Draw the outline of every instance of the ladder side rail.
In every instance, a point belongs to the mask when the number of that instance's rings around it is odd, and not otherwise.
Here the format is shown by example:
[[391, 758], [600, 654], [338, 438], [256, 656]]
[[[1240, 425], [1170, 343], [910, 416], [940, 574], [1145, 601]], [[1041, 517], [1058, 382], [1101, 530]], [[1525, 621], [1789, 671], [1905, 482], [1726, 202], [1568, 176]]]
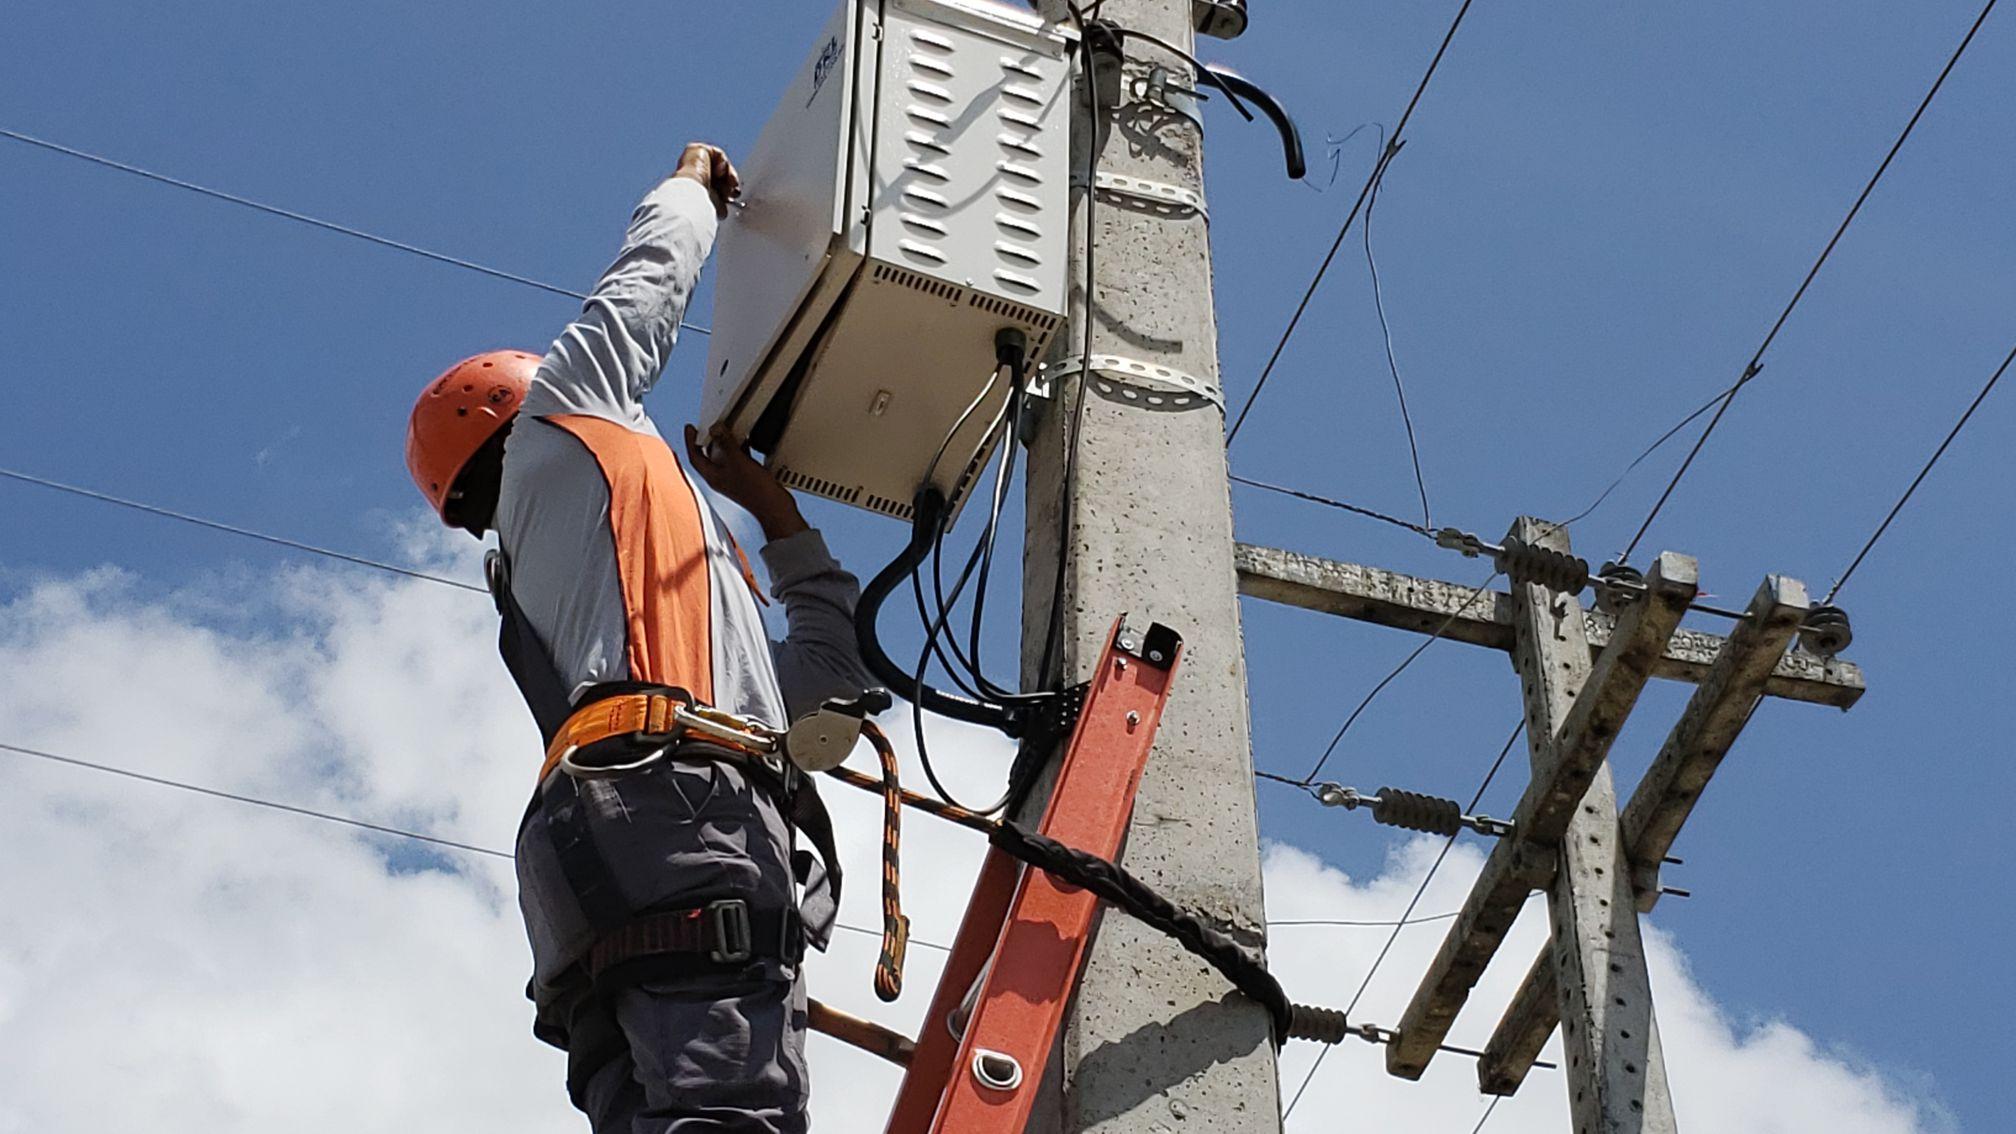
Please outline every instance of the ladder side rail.
[[[1041, 870], [1024, 870], [947, 1081], [931, 1130], [947, 1134], [1022, 1134], [1038, 1096], [1038, 1088], [1062, 1027], [1066, 1008], [1080, 976], [1101, 903], [1093, 894], [1058, 882]], [[1095, 672], [1080, 719], [1062, 761], [1040, 831], [1055, 840], [1106, 859], [1116, 856], [1123, 843], [1180, 652], [1180, 638], [1156, 625], [1139, 639], [1118, 622]]]

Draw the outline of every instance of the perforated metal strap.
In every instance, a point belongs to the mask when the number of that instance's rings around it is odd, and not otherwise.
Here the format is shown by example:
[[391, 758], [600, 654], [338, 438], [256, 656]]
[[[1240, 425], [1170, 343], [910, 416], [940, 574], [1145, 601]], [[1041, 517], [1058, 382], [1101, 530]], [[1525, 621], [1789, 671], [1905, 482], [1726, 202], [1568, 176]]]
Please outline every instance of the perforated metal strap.
[[[1090, 357], [1091, 373], [1087, 378], [1094, 392], [1109, 400], [1154, 412], [1178, 412], [1196, 409], [1208, 404], [1224, 410], [1223, 392], [1217, 384], [1180, 370], [1118, 355], [1094, 354]], [[1044, 367], [1044, 379], [1052, 383], [1082, 370], [1084, 358], [1074, 356]]]
[[[1101, 171], [1096, 173], [1092, 183], [1096, 192], [1125, 204], [1137, 205], [1155, 213], [1178, 217], [1195, 215], [1209, 220], [1208, 208], [1201, 193], [1186, 188], [1162, 182]], [[1085, 185], [1082, 175], [1073, 179], [1073, 185], [1081, 188]]]

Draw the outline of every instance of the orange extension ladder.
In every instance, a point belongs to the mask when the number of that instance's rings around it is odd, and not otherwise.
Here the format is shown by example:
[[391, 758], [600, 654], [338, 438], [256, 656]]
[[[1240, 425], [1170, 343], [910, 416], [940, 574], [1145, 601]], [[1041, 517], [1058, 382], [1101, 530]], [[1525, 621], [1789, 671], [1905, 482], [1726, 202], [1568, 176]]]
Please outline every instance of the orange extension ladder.
[[[990, 847], [922, 1029], [886, 1129], [892, 1134], [1022, 1134], [1061, 1027], [1065, 1008], [1079, 977], [1100, 900]], [[1110, 860], [1120, 849], [1182, 647], [1180, 635], [1158, 623], [1137, 636], [1122, 619], [1116, 621], [1089, 687], [1039, 830], [1051, 839]]]

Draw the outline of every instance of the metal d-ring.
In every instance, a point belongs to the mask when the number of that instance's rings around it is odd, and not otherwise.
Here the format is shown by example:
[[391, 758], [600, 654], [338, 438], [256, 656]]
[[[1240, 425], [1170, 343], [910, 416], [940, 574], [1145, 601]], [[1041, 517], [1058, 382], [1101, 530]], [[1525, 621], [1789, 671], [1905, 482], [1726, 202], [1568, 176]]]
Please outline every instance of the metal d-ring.
[[570, 744], [563, 751], [558, 763], [560, 769], [574, 779], [586, 781], [613, 779], [639, 772], [656, 765], [669, 755], [673, 746], [671, 737], [666, 737], [663, 743], [655, 745], [648, 754], [638, 760], [618, 765], [584, 765], [574, 762], [574, 755], [580, 751], [581, 745]]

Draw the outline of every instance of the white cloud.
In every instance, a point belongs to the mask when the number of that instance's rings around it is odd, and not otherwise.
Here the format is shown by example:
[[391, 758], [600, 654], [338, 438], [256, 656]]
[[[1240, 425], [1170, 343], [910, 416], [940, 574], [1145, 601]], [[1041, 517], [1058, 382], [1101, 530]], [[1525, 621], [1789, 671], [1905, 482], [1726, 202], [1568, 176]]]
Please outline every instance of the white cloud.
[[[527, 963], [507, 862], [433, 851], [319, 822], [0, 754], [0, 1036], [0, 1134], [143, 1128], [156, 1131], [475, 1129], [509, 1133], [581, 1128], [563, 1096], [561, 1057], [531, 1039], [521, 990]], [[169, 599], [144, 599], [134, 580], [112, 569], [25, 586], [0, 611], [0, 739], [241, 792], [412, 826], [483, 845], [508, 847], [537, 758], [536, 737], [493, 653], [494, 617], [482, 596], [340, 569], [291, 567], [267, 575], [233, 574]], [[1690, 977], [1673, 943], [1653, 935], [1654, 978], [1681, 1121], [1694, 1130], [1902, 1133], [1946, 1126], [1935, 1106], [1779, 1020], [1732, 1021]], [[1346, 1108], [1365, 1127], [1467, 1129], [1482, 1110], [1464, 1060], [1439, 1058], [1422, 1085], [1386, 1079], [1373, 1049], [1354, 1042], [1332, 1053], [1294, 1124], [1315, 1131]], [[1355, 881], [1292, 846], [1270, 846], [1266, 865], [1274, 917], [1393, 917], [1433, 856], [1430, 843], [1401, 843], [1379, 876]], [[906, 898], [920, 939], [950, 941], [984, 845], [977, 836], [911, 815], [905, 829]], [[1342, 1005], [1385, 936], [1378, 929], [1277, 928], [1272, 964], [1298, 999]], [[884, 1007], [870, 993], [874, 938], [846, 933], [811, 969], [817, 996], [914, 1031], [939, 968], [939, 954], [915, 947], [904, 1000]], [[820, 1131], [874, 1131], [898, 1079], [892, 1068], [815, 1037], [815, 1108]], [[877, 801], [831, 787], [851, 870], [844, 919], [876, 925]], [[1006, 746], [967, 727], [936, 721], [932, 735], [945, 774], [976, 798], [1000, 780]], [[1390, 1023], [1441, 931], [1408, 930], [1361, 1005], [1362, 1017]], [[1565, 1128], [1558, 1077], [1542, 1071], [1492, 1121], [1493, 1134]], [[1502, 1005], [1541, 932], [1530, 913], [1476, 996], [1478, 1005]], [[474, 544], [414, 530], [408, 552], [438, 569], [473, 578]], [[1451, 909], [1479, 863], [1466, 846], [1450, 857], [1422, 909]], [[1316, 1050], [1297, 1044], [1283, 1058], [1283, 1081], [1291, 1090]], [[910, 783], [923, 782], [903, 720], [891, 720]], [[1474, 1041], [1490, 1021], [1465, 1018], [1456, 1038]]]

